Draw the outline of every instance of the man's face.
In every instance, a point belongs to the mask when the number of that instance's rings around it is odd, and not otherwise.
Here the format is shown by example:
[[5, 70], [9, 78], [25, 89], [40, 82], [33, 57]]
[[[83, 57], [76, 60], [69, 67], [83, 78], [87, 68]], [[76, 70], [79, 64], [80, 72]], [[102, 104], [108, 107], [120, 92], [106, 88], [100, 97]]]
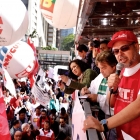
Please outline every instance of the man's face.
[[83, 59], [85, 58], [85, 54], [86, 54], [83, 50], [82, 52], [78, 51], [78, 55]]
[[40, 109], [37, 108], [36, 110], [36, 114], [40, 114]]
[[45, 120], [46, 116], [46, 113], [45, 112], [41, 112], [42, 119], [43, 117]]
[[48, 130], [49, 128], [49, 123], [45, 122], [44, 125], [44, 129]]
[[109, 63], [103, 62], [98, 62], [98, 67], [100, 70], [100, 72], [103, 76], [105, 78], [109, 77], [110, 74], [114, 73], [116, 68], [114, 67], [116, 66], [113, 67], [108, 64]]
[[[138, 62], [139, 61], [138, 57], [139, 59], [139, 53], [138, 55], [139, 49], [138, 44], [135, 44], [131, 42], [123, 41], [116, 41], [118, 42], [114, 43], [112, 50], [113, 50], [116, 58], [118, 62], [122, 63], [122, 65], [123, 63], [125, 67], [131, 67], [135, 66]], [[119, 48], [119, 51], [118, 53], [115, 53], [117, 49], [117, 52]], [[121, 49], [123, 48], [123, 50], [120, 50]]]
[[16, 133], [15, 131], [14, 140], [21, 140], [22, 136], [22, 133], [20, 131], [17, 131]]
[[105, 51], [107, 51], [109, 49], [107, 45], [108, 44], [103, 43], [101, 44], [100, 45], [100, 52]]
[[65, 126], [65, 122], [63, 118], [62, 120], [60, 117], [60, 123], [63, 128]]
[[25, 113], [21, 113], [19, 116], [20, 121], [21, 120], [24, 120], [25, 118]]

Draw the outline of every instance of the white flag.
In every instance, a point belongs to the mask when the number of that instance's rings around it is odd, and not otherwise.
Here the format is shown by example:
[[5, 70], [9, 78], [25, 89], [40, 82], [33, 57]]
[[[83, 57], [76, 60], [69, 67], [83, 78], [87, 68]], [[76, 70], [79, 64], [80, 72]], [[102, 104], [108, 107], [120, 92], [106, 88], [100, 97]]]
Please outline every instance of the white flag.
[[3, 73], [3, 77], [4, 85], [10, 92], [12, 95], [16, 97], [16, 92], [14, 84], [9, 74], [5, 68], [2, 68]]

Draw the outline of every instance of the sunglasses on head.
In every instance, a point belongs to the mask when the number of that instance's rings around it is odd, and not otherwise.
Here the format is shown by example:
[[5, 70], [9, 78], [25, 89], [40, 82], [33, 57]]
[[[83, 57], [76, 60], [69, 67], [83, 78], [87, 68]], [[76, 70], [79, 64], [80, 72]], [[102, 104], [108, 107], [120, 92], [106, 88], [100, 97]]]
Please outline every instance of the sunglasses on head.
[[133, 43], [126, 45], [124, 45], [119, 49], [112, 49], [112, 53], [113, 51], [114, 55], [117, 55], [119, 52], [120, 49], [123, 53], [124, 52], [125, 52], [129, 50], [131, 45], [135, 44], [134, 43], [133, 41]]

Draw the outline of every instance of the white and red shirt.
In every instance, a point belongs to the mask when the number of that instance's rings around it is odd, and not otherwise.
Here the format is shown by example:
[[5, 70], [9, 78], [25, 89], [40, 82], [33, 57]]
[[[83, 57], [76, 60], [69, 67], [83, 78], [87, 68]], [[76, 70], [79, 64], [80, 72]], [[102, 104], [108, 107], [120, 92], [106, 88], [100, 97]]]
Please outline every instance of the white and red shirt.
[[[122, 75], [121, 81], [119, 85], [119, 93], [117, 97], [114, 110], [115, 110], [115, 114], [117, 114], [119, 112], [131, 103], [136, 100], [137, 97], [140, 92], [140, 63], [138, 64], [132, 68], [125, 68]], [[123, 140], [122, 134], [122, 130], [126, 133], [134, 138], [134, 139], [139, 140], [140, 140], [140, 117], [137, 118], [132, 121], [127, 123], [116, 128], [117, 132], [117, 134], [118, 140]], [[133, 113], [134, 109], [133, 111], [132, 109], [132, 115]]]
[[37, 126], [37, 122], [41, 115], [38, 116], [38, 114], [37, 116], [35, 111], [31, 117], [31, 122], [35, 129], [39, 128]]
[[50, 131], [46, 131], [42, 129], [38, 130], [40, 131], [40, 135], [36, 137], [36, 140], [55, 140], [54, 133], [50, 128]]

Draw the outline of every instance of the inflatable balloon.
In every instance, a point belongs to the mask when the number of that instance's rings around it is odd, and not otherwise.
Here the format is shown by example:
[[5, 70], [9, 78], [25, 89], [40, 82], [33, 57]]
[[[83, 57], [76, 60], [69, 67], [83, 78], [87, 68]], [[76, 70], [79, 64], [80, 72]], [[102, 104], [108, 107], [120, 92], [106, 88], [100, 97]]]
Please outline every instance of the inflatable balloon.
[[0, 68], [4, 67], [8, 72], [10, 74], [11, 78], [17, 78], [28, 77], [28, 76], [33, 70], [35, 66], [36, 58], [35, 58], [33, 49], [26, 43], [21, 41], [19, 41], [14, 44], [9, 46], [4, 46], [0, 48]]
[[12, 44], [22, 38], [25, 34], [27, 30], [29, 21], [28, 18], [27, 12], [26, 8], [21, 0], [0, 0], [0, 46], [8, 46]]
[[42, 14], [49, 24], [50, 24], [54, 27], [60, 29], [66, 29], [71, 28], [75, 26], [76, 26], [77, 14], [78, 12], [79, 0], [41, 0], [40, 3], [40, 7]]

